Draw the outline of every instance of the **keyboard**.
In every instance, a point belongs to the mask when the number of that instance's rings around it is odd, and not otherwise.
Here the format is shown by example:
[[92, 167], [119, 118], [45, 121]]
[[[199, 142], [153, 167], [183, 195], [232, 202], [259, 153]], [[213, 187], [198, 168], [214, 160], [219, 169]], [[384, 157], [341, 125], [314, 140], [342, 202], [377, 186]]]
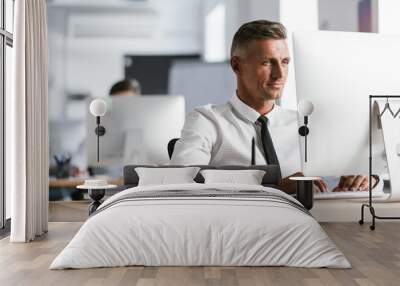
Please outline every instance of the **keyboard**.
[[[319, 193], [314, 193], [314, 199], [316, 200], [329, 199], [342, 199], [361, 198], [368, 198], [369, 196], [369, 192], [367, 191], [359, 191], [335, 192], [327, 191], [329, 192]], [[381, 191], [376, 190], [372, 191], [372, 197], [375, 198], [384, 196], [386, 194], [382, 191]]]
[[[342, 199], [363, 198], [368, 198], [369, 196], [369, 191], [356, 191], [336, 192], [332, 192], [333, 189], [338, 185], [340, 178], [338, 177], [324, 177], [324, 179], [328, 187], [328, 191], [323, 193], [314, 193], [314, 198], [315, 200], [326, 199]], [[378, 184], [373, 190], [372, 193], [372, 197], [375, 198], [382, 197], [386, 195], [383, 191], [383, 181], [381, 180]]]

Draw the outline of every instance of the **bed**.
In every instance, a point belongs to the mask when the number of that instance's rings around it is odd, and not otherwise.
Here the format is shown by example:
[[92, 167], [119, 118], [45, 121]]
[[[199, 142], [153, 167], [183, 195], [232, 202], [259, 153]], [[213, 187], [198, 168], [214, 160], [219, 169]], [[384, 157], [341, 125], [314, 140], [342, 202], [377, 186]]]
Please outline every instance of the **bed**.
[[134, 265], [155, 266], [277, 266], [351, 268], [349, 262], [307, 210], [294, 198], [273, 187], [273, 182], [279, 174], [269, 166], [262, 167], [267, 170], [261, 185], [205, 183], [194, 183], [142, 186], [137, 186], [138, 177], [135, 171], [135, 166], [126, 166], [124, 172], [125, 189], [106, 200], [84, 224], [72, 240], [50, 265], [50, 269], [113, 267]]

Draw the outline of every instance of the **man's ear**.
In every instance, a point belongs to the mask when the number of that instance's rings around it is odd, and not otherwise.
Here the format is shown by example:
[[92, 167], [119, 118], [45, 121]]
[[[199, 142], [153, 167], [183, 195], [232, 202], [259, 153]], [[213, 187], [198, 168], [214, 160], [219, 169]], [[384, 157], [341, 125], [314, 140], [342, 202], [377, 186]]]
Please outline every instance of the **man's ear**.
[[236, 73], [235, 74], [239, 76], [241, 72], [240, 63], [240, 58], [236, 56], [232, 56], [234, 57], [231, 57], [230, 62], [232, 70]]

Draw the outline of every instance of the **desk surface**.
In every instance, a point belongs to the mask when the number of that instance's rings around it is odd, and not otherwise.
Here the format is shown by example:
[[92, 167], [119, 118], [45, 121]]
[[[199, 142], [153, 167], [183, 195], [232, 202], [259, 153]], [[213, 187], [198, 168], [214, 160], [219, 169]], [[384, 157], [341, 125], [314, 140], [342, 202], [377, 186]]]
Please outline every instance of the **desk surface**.
[[[73, 178], [67, 178], [57, 179], [53, 178], [49, 179], [49, 187], [52, 188], [74, 188], [79, 185], [83, 184], [85, 179], [91, 179], [89, 178], [75, 178], [71, 177]], [[118, 186], [123, 184], [123, 178], [121, 177], [119, 178], [106, 178], [106, 179], [109, 184], [118, 185]]]

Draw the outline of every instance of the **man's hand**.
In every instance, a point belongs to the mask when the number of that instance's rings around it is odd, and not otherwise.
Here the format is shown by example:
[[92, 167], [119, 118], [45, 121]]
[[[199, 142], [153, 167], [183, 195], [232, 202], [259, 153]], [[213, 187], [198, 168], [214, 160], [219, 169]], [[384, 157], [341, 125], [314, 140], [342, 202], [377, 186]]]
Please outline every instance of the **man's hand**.
[[[349, 176], [341, 176], [338, 186], [336, 187], [332, 190], [333, 192], [350, 191], [364, 191], [368, 190], [369, 186], [368, 181], [368, 176], [360, 175], [351, 175]], [[372, 178], [372, 186], [375, 186], [377, 180], [374, 175]]]
[[[278, 185], [279, 188], [285, 192], [291, 194], [296, 193], [296, 181], [291, 180], [288, 178], [293, 177], [304, 177], [304, 174], [301, 172], [297, 172], [295, 173], [282, 179]], [[322, 180], [318, 180], [314, 181], [314, 192], [325, 192], [327, 191], [327, 187], [326, 183]]]
[[321, 180], [315, 180], [314, 183], [314, 192], [318, 193], [322, 192], [326, 192], [328, 191], [327, 188], [327, 183], [326, 185], [325, 181]]

